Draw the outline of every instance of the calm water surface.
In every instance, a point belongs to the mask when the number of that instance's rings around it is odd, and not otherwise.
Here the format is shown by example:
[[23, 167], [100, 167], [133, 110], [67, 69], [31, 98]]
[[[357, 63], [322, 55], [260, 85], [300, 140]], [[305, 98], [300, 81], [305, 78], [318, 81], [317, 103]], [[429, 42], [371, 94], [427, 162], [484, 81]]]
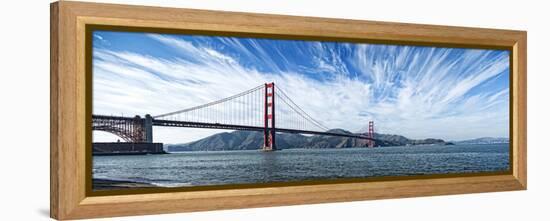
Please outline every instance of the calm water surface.
[[349, 148], [345, 149], [290, 149], [273, 152], [248, 151], [187, 152], [162, 155], [128, 156], [93, 156], [93, 177], [120, 180], [145, 182], [167, 187], [276, 182], [281, 181], [295, 181], [346, 178], [435, 174], [484, 172], [509, 170], [509, 144], [496, 144], [490, 145], [419, 146], [408, 147]]

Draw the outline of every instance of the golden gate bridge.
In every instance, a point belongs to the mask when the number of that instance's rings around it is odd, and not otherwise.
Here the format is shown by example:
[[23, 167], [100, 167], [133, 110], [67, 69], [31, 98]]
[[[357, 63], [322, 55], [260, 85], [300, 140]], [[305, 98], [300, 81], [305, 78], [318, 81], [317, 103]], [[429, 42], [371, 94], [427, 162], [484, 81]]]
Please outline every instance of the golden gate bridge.
[[112, 133], [120, 137], [125, 141], [131, 143], [153, 143], [153, 126], [198, 128], [256, 131], [263, 132], [264, 140], [262, 150], [267, 151], [277, 150], [276, 141], [276, 133], [290, 133], [346, 137], [361, 139], [366, 139], [369, 147], [374, 147], [376, 140], [374, 136], [374, 121], [369, 121], [368, 133], [363, 134], [341, 133], [332, 131], [307, 113], [301, 108], [282, 90], [273, 83], [266, 83], [226, 98], [189, 108], [154, 116], [148, 114], [143, 118], [139, 116], [133, 117], [98, 115], [92, 115], [92, 129]]

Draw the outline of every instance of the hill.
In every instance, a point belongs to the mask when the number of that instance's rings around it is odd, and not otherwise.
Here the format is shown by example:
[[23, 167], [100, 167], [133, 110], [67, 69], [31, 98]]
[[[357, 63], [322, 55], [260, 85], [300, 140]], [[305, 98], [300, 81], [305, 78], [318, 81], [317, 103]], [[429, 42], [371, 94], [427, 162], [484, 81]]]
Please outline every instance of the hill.
[[[263, 135], [261, 132], [249, 131], [235, 131], [219, 133], [193, 142], [182, 144], [177, 144], [167, 145], [168, 151], [172, 152], [183, 151], [208, 151], [231, 150], [257, 150], [262, 146], [263, 140]], [[277, 149], [304, 148], [337, 148], [364, 147], [368, 146], [367, 140], [347, 137], [325, 136], [320, 135], [310, 136], [306, 136], [299, 134], [278, 133], [276, 137]], [[409, 139], [403, 136], [398, 135], [378, 134], [374, 133], [374, 138], [380, 140], [375, 146], [392, 146], [415, 145], [440, 144], [449, 144], [441, 139], [423, 139], [419, 140]], [[328, 132], [353, 134], [351, 132], [340, 129], [333, 129]]]
[[453, 141], [454, 143], [459, 144], [502, 144], [509, 143], [509, 139], [507, 138], [501, 138], [487, 137], [483, 137], [481, 138], [471, 139], [467, 140], [457, 141]]

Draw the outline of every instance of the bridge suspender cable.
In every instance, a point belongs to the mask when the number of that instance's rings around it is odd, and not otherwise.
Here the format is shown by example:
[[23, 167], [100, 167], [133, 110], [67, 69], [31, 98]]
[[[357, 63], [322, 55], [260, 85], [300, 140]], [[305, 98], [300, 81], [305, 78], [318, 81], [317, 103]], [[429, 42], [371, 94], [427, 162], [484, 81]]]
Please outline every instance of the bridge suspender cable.
[[199, 109], [222, 103], [251, 93], [257, 90], [263, 89], [263, 84], [259, 86], [254, 88], [240, 93], [223, 99], [205, 104], [185, 109], [181, 110], [154, 116], [154, 118], [161, 118], [173, 115], [182, 113]]
[[[226, 98], [189, 108], [154, 116], [155, 119], [176, 120], [180, 120], [179, 114], [183, 114], [183, 119], [186, 121], [190, 120], [198, 122], [205, 122], [220, 123], [251, 126], [260, 126], [263, 124], [253, 119], [262, 119], [263, 110], [268, 107], [271, 111], [271, 106], [265, 106], [264, 101], [265, 97], [269, 97], [273, 102], [276, 97], [281, 105], [277, 105], [270, 115], [264, 117], [272, 117], [275, 111], [280, 118], [278, 125], [285, 126], [289, 129], [304, 130], [326, 131], [330, 129], [325, 126], [306, 112], [292, 100], [288, 94], [278, 86], [271, 83], [269, 84], [264, 84]], [[264, 88], [271, 88], [268, 93]]]

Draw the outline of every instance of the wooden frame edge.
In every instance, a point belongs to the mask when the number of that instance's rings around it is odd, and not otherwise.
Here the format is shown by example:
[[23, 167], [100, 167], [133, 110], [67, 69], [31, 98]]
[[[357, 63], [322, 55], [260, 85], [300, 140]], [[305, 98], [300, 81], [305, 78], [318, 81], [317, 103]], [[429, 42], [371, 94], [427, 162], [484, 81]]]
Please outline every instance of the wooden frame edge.
[[[243, 208], [323, 203], [400, 198], [488, 192], [522, 190], [522, 185], [511, 175], [502, 175], [493, 177], [447, 178], [430, 180], [396, 181], [386, 181], [367, 184], [363, 183], [351, 185], [347, 184], [319, 186], [314, 190], [308, 190], [311, 186], [272, 188], [266, 188], [251, 190], [211, 191], [207, 193], [164, 193], [140, 195], [129, 195], [105, 197], [89, 197], [83, 200], [66, 218], [75, 219], [94, 217], [103, 217], [171, 213]], [[135, 210], [131, 210], [127, 208], [140, 208]]]
[[58, 211], [59, 203], [59, 185], [58, 177], [59, 173], [58, 171], [59, 167], [58, 160], [58, 138], [59, 134], [58, 127], [58, 100], [59, 94], [57, 89], [58, 87], [58, 53], [59, 43], [58, 39], [59, 15], [58, 11], [59, 7], [57, 2], [50, 4], [50, 214], [52, 218], [58, 218], [59, 210]]
[[[505, 175], [396, 181], [387, 181], [364, 183], [316, 185], [313, 192], [309, 186], [203, 191], [198, 192], [162, 193], [101, 197], [86, 197], [81, 181], [74, 180], [83, 177], [82, 169], [69, 166], [82, 167], [83, 151], [73, 148], [82, 146], [84, 137], [80, 133], [84, 129], [79, 120], [83, 120], [82, 111], [83, 102], [78, 100], [83, 96], [85, 88], [81, 85], [84, 78], [77, 73], [82, 71], [81, 57], [77, 54], [80, 40], [74, 35], [80, 31], [77, 23], [78, 17], [96, 18], [102, 16], [94, 13], [82, 13], [87, 6], [94, 9], [107, 8], [117, 11], [124, 10], [141, 11], [145, 8], [154, 8], [156, 12], [164, 10], [168, 12], [178, 11], [209, 14], [213, 11], [135, 6], [72, 2], [55, 2], [50, 5], [51, 30], [50, 35], [50, 106], [50, 216], [56, 219], [67, 219], [152, 214], [178, 212], [288, 205], [396, 198], [500, 191], [523, 190], [527, 188], [527, 121], [527, 101], [526, 97], [527, 75], [527, 32], [520, 31], [451, 27], [347, 20], [243, 13], [218, 12], [236, 17], [250, 16], [264, 18], [297, 19], [332, 21], [338, 26], [341, 22], [346, 21], [382, 26], [396, 25], [404, 27], [419, 27], [426, 32], [426, 36], [408, 36], [428, 43], [430, 34], [441, 32], [447, 28], [455, 31], [468, 29], [470, 34], [478, 30], [489, 36], [493, 33], [501, 33], [506, 36], [499, 38], [498, 43], [512, 46], [513, 82], [510, 86], [513, 99], [513, 135], [512, 139], [513, 159], [513, 175]], [[310, 35], [322, 34], [324, 30], [308, 30]], [[463, 35], [452, 40], [458, 42], [465, 41]], [[373, 34], [375, 38], [384, 38], [384, 33]], [[354, 33], [336, 33], [336, 35], [353, 36]], [[439, 35], [435, 39], [441, 42], [446, 38]], [[242, 197], [246, 197], [246, 202], [242, 202]], [[228, 28], [229, 24], [219, 25]], [[120, 17], [113, 20], [120, 22]], [[389, 190], [393, 192], [372, 190]], [[131, 206], [138, 209], [127, 209]], [[490, 40], [483, 43], [491, 44]], [[274, 33], [279, 29], [273, 28]]]
[[516, 63], [514, 66], [515, 69], [513, 75], [518, 78], [514, 81], [513, 92], [513, 96], [517, 97], [514, 100], [515, 103], [513, 108], [517, 108], [513, 117], [515, 127], [514, 130], [514, 146], [513, 151], [518, 151], [513, 154], [518, 159], [514, 162], [515, 168], [514, 175], [518, 181], [522, 185], [522, 189], [527, 190], [527, 31], [522, 31], [514, 47], [514, 59]]
[[50, 23], [51, 27], [50, 34], [50, 116], [50, 217], [57, 219], [69, 219], [85, 197], [84, 189], [77, 184], [85, 183], [78, 178], [83, 176], [82, 165], [83, 148], [74, 148], [83, 145], [83, 119], [79, 119], [84, 107], [82, 99], [82, 80], [76, 72], [77, 60], [75, 48], [76, 40], [71, 33], [76, 33], [76, 28], [71, 18], [76, 17], [70, 5], [75, 2], [55, 2], [50, 4]]

